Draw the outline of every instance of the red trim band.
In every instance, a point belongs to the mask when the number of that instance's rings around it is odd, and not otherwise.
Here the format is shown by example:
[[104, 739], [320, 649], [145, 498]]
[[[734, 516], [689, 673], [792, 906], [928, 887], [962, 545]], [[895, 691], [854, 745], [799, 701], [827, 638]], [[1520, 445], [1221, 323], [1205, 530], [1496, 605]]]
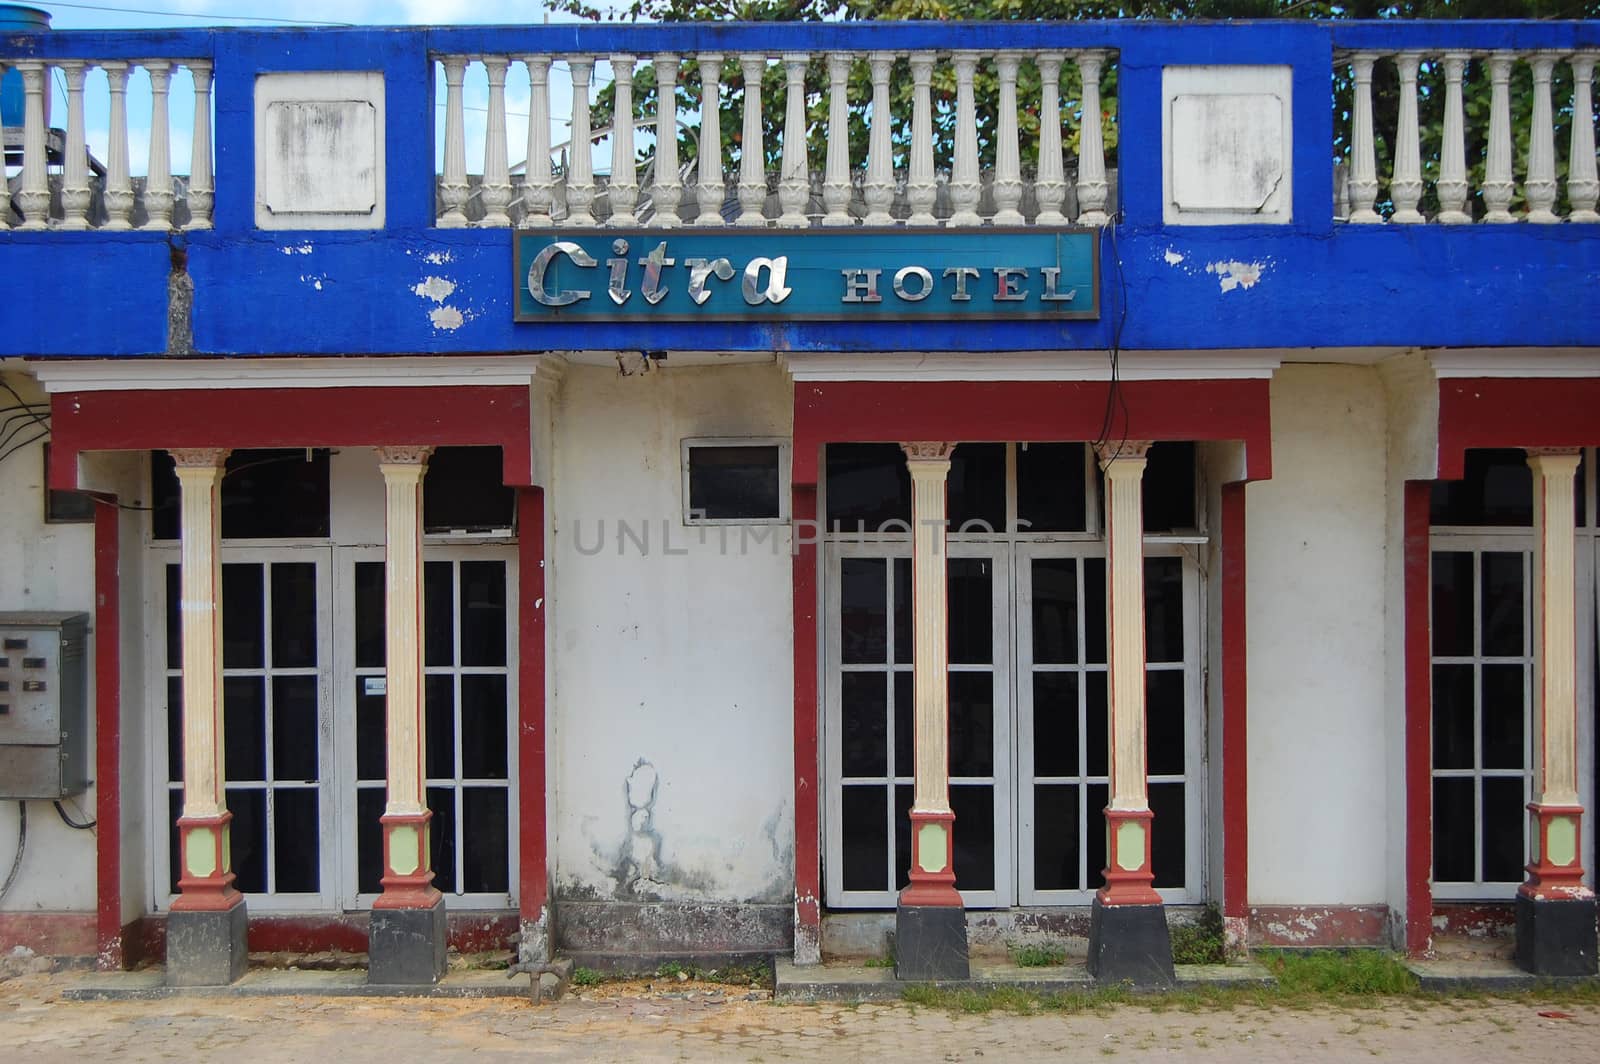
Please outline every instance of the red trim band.
[[122, 937], [121, 842], [120, 614], [119, 553], [120, 511], [114, 499], [96, 499], [94, 525], [94, 608], [96, 855], [96, 966], [104, 971], [123, 968], [126, 960]]
[[1221, 489], [1221, 585], [1223, 898], [1224, 916], [1241, 919], [1248, 917], [1248, 728], [1246, 491], [1244, 482], [1225, 484]]
[[517, 749], [519, 780], [519, 904], [522, 921], [537, 922], [546, 910], [548, 885], [547, 862], [545, 647], [547, 607], [545, 576], [545, 513], [543, 488], [531, 487], [518, 491], [519, 573], [519, 721]]

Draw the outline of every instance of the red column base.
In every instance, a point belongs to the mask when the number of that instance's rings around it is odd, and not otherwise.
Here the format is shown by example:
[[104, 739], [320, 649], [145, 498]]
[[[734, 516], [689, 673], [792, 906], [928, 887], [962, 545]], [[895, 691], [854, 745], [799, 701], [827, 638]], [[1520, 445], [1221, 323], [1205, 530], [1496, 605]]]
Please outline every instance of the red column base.
[[427, 909], [438, 903], [443, 896], [432, 884], [434, 874], [431, 868], [429, 833], [431, 811], [425, 810], [419, 814], [384, 814], [380, 817], [383, 833], [385, 874], [381, 877], [382, 893], [373, 901], [373, 907], [383, 909]]
[[[937, 906], [963, 908], [963, 902], [956, 888], [953, 867], [953, 812], [924, 812], [913, 809], [909, 815], [911, 827], [911, 866], [909, 870], [909, 882], [897, 898], [900, 907]], [[923, 862], [924, 828], [931, 826], [938, 828], [929, 832], [930, 844], [941, 835], [944, 843], [942, 855], [930, 850], [927, 855], [930, 864], [939, 863], [936, 871], [928, 871]]]
[[[177, 822], [180, 865], [179, 894], [172, 902], [171, 909], [179, 911], [226, 911], [242, 903], [245, 897], [233, 887], [235, 876], [231, 869], [229, 830], [232, 814], [225, 810], [214, 816], [180, 817]], [[211, 871], [200, 875], [190, 870], [191, 848], [197, 855], [209, 853]]]
[[[1533, 900], [1580, 900], [1594, 897], [1593, 893], [1583, 882], [1583, 870], [1581, 862], [1582, 834], [1582, 807], [1544, 804], [1533, 802], [1526, 806], [1532, 815], [1538, 842], [1536, 859], [1527, 865], [1528, 878], [1519, 889], [1519, 894]], [[1558, 849], [1570, 849], [1570, 862], [1559, 864], [1550, 862], [1552, 828], [1562, 838]]]
[[[1153, 872], [1151, 866], [1151, 845], [1153, 814], [1149, 809], [1135, 810], [1119, 810], [1108, 807], [1104, 810], [1108, 827], [1107, 866], [1103, 871], [1105, 884], [1095, 895], [1102, 905], [1158, 905], [1162, 903], [1159, 893], [1153, 888]], [[1138, 826], [1139, 839], [1137, 843], [1128, 842], [1130, 849], [1125, 853], [1123, 832], [1130, 823]]]

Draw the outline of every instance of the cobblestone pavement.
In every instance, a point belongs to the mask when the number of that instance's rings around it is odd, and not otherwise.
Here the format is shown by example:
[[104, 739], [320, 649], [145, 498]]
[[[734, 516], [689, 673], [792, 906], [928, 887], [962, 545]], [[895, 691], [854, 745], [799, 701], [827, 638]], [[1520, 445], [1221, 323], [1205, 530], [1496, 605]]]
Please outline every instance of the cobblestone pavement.
[[967, 1061], [1139, 1059], [1320, 1062], [1361, 1060], [1582, 1062], [1592, 1064], [1600, 1054], [1600, 1007], [1462, 998], [1442, 1003], [1400, 1000], [1369, 1008], [1181, 1010], [1128, 1004], [1077, 1015], [965, 1015], [910, 1005], [792, 1005], [745, 999], [745, 991], [689, 984], [665, 992], [628, 984], [589, 989], [581, 998], [537, 1005], [525, 999], [447, 1000], [272, 998], [191, 998], [133, 1002], [69, 1002], [59, 998], [71, 975], [25, 977], [0, 984], [0, 1059], [10, 1062], [167, 1061], [319, 1062], [349, 1064], [499, 1059], [606, 1061]]

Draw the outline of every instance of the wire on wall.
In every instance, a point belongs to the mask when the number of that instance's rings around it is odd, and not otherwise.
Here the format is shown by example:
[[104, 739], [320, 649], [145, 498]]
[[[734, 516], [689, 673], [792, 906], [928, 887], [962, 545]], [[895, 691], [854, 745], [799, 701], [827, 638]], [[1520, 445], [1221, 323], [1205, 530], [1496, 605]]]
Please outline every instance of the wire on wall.
[[10, 870], [0, 888], [0, 901], [4, 900], [14, 884], [20, 871], [24, 856], [27, 836], [27, 818], [26, 801], [18, 800], [19, 824], [16, 851]]
[[[1123, 446], [1127, 441], [1130, 418], [1125, 395], [1121, 387], [1120, 370], [1120, 349], [1128, 312], [1127, 282], [1117, 242], [1117, 227], [1124, 218], [1120, 208], [1109, 220], [1106, 230], [1110, 243], [1112, 263], [1117, 281], [1117, 312], [1112, 324], [1112, 335], [1108, 353], [1109, 367], [1109, 385], [1101, 429], [1092, 446], [1098, 450], [1116, 437], [1118, 443], [1110, 459], [1119, 457]], [[1121, 419], [1120, 436], [1116, 424], [1119, 412]]]

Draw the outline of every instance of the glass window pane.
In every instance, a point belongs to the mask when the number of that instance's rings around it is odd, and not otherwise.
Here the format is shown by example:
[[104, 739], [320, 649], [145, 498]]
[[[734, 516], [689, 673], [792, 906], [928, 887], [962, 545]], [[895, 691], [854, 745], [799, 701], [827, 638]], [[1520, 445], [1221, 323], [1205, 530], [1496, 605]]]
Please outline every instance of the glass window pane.
[[1482, 767], [1497, 769], [1524, 769], [1524, 722], [1526, 718], [1526, 667], [1519, 665], [1483, 665], [1482, 670]]
[[497, 561], [462, 562], [460, 566], [461, 620], [461, 664], [468, 666], [499, 666], [507, 663], [507, 583], [505, 562]]
[[1033, 707], [1033, 775], [1046, 777], [1055, 776], [1076, 777], [1078, 773], [1079, 735], [1078, 674], [1070, 672], [1034, 672], [1032, 679]]
[[329, 452], [325, 449], [310, 450], [291, 448], [234, 451], [227, 459], [221, 490], [221, 534], [224, 539], [245, 538], [328, 538], [330, 529]]
[[166, 644], [166, 667], [170, 669], [181, 668], [181, 570], [179, 565], [166, 565], [165, 570], [165, 622]]
[[320, 850], [319, 797], [316, 788], [277, 788], [274, 792], [274, 834], [275, 888], [278, 893], [315, 892], [320, 891]]
[[354, 567], [354, 582], [353, 597], [355, 632], [355, 664], [357, 668], [383, 668], [386, 659], [385, 566], [383, 562], [357, 562]]
[[265, 789], [226, 787], [226, 802], [228, 810], [233, 814], [229, 831], [232, 865], [236, 876], [234, 888], [246, 893], [262, 893], [268, 889], [267, 869], [266, 794]]
[[1434, 665], [1433, 672], [1432, 708], [1433, 764], [1434, 769], [1469, 769], [1474, 767], [1474, 668], [1470, 665]]
[[914, 677], [911, 671], [901, 671], [894, 674], [895, 746], [895, 774], [902, 777], [914, 775]]
[[948, 529], [952, 532], [966, 531], [976, 533], [1005, 531], [1006, 493], [1006, 445], [1002, 443], [961, 443], [955, 448], [948, 477], [947, 498]]
[[279, 781], [316, 781], [320, 776], [318, 765], [319, 742], [317, 676], [277, 676], [273, 678], [273, 777]]
[[469, 892], [505, 893], [509, 886], [508, 791], [503, 787], [467, 787], [462, 790], [464, 833], [467, 844], [463, 854], [464, 891]]
[[1148, 532], [1188, 531], [1197, 529], [1196, 504], [1196, 460], [1194, 443], [1185, 441], [1163, 441], [1153, 445], [1148, 452], [1146, 469], [1141, 479], [1141, 491], [1143, 506], [1143, 529]]
[[1430, 522], [1436, 526], [1532, 526], [1532, 476], [1523, 451], [1519, 449], [1471, 449], [1466, 452], [1463, 479], [1456, 481], [1435, 481], [1432, 491]]
[[887, 563], [884, 559], [862, 558], [843, 558], [841, 564], [841, 656], [844, 664], [885, 662], [887, 643]]
[[369, 678], [361, 677], [355, 680], [358, 692], [356, 702], [356, 746], [357, 778], [361, 780], [386, 780], [386, 700], [384, 694], [368, 693]]
[[257, 676], [226, 676], [223, 682], [224, 714], [224, 773], [227, 781], [258, 781], [266, 779], [265, 722], [265, 679]]
[[1103, 671], [1085, 673], [1086, 707], [1084, 737], [1087, 769], [1090, 776], [1106, 776], [1108, 772], [1109, 744], [1109, 715], [1107, 684], [1107, 674]]
[[469, 675], [461, 676], [461, 743], [462, 777], [469, 779], [504, 779], [508, 777], [507, 723], [508, 706], [506, 677], [502, 675]]
[[272, 598], [272, 663], [276, 668], [311, 668], [316, 666], [318, 652], [316, 566], [311, 563], [276, 563], [271, 566]]
[[176, 820], [182, 815], [183, 793], [181, 787], [168, 790], [167, 813], [167, 820], [169, 839], [169, 891], [175, 894], [180, 892], [179, 884], [182, 860], [180, 836]]
[[850, 672], [841, 675], [841, 717], [842, 773], [844, 777], [880, 777], [886, 775], [887, 741], [887, 677], [881, 672]]
[[909, 814], [913, 801], [913, 786], [906, 784], [899, 784], [894, 789], [894, 812], [893, 829], [895, 841], [895, 854], [892, 867], [893, 889], [897, 891], [903, 890], [908, 885], [911, 856], [911, 844]]
[[1431, 555], [1432, 607], [1431, 625], [1433, 654], [1440, 656], [1470, 656], [1474, 654], [1474, 595], [1473, 574], [1474, 554], [1467, 552], [1449, 552], [1437, 551]]
[[1104, 885], [1104, 871], [1106, 866], [1107, 824], [1104, 811], [1109, 802], [1109, 789], [1107, 784], [1089, 784], [1085, 789], [1084, 824], [1084, 844], [1086, 859], [1086, 889], [1097, 889]]
[[995, 884], [994, 788], [990, 785], [953, 785], [950, 789], [950, 803], [955, 816], [955, 823], [952, 829], [954, 838], [954, 868], [958, 890], [993, 890]]
[[385, 790], [381, 787], [363, 787], [356, 790], [357, 839], [357, 890], [364, 894], [380, 893], [383, 869], [381, 816], [385, 807]]
[[458, 893], [455, 871], [457, 837], [455, 817], [456, 803], [456, 791], [449, 787], [428, 787], [426, 791], [428, 808], [434, 813], [429, 823], [432, 867], [435, 873], [434, 886], [442, 892], [448, 894]]
[[1085, 466], [1084, 443], [1022, 443], [1017, 445], [1017, 504], [1018, 532], [1080, 532], [1086, 530]]
[[1040, 890], [1070, 890], [1081, 889], [1079, 866], [1080, 825], [1079, 788], [1076, 784], [1059, 785], [1035, 785], [1034, 790], [1034, 888]]
[[841, 790], [842, 848], [842, 888], [848, 891], [883, 891], [888, 886], [886, 862], [888, 845], [887, 790], [884, 785], [845, 785]]
[[1483, 778], [1482, 877], [1485, 882], [1518, 882], [1524, 879], [1525, 830], [1528, 819], [1523, 778], [1519, 777], [1487, 777]]
[[720, 445], [694, 444], [689, 446], [689, 510], [703, 519], [775, 519], [781, 514], [780, 489], [780, 448], [775, 445]]
[[223, 618], [223, 667], [228, 669], [243, 668], [260, 668], [265, 667], [264, 568], [262, 564], [234, 564], [222, 565], [221, 607]]
[[1178, 670], [1159, 670], [1146, 672], [1147, 746], [1147, 772], [1152, 775], [1182, 775], [1185, 771], [1184, 745], [1185, 673]]
[[515, 491], [503, 484], [501, 451], [497, 446], [438, 447], [429, 458], [423, 480], [423, 529], [430, 533], [511, 529], [514, 525]]
[[912, 560], [908, 558], [896, 558], [892, 561], [894, 577], [893, 597], [894, 609], [894, 659], [896, 663], [909, 664], [913, 662], [914, 626], [912, 579]]
[[1036, 664], [1076, 663], [1078, 655], [1077, 561], [1070, 558], [1039, 558], [1030, 562], [1032, 599], [1031, 619], [1033, 659]]
[[430, 779], [455, 779], [455, 730], [454, 709], [455, 689], [453, 675], [429, 675], [424, 678], [425, 700], [425, 744], [424, 755], [426, 776]]
[[990, 672], [953, 672], [949, 674], [948, 705], [949, 747], [948, 756], [949, 770], [952, 777], [988, 777], [994, 772], [994, 678]]
[[947, 561], [948, 657], [949, 663], [972, 664], [990, 664], [993, 659], [993, 562], [983, 558], [952, 558]]
[[152, 539], [157, 540], [177, 540], [180, 533], [180, 490], [175, 471], [175, 463], [170, 453], [165, 451], [152, 451], [150, 456], [151, 464], [151, 505]]
[[1483, 552], [1482, 560], [1482, 653], [1487, 656], [1520, 656], [1527, 652], [1524, 634], [1524, 555], [1519, 552]]
[[1476, 817], [1474, 782], [1471, 778], [1441, 778], [1433, 780], [1433, 879], [1438, 882], [1472, 882], [1475, 878], [1475, 839]]
[[1086, 663], [1102, 664], [1107, 662], [1106, 647], [1107, 598], [1105, 578], [1106, 570], [1104, 558], [1087, 558], [1083, 560], [1084, 578], [1083, 614], [1085, 633]]
[[910, 481], [904, 455], [899, 445], [892, 443], [830, 444], [826, 446], [826, 521], [828, 529], [878, 531], [887, 521], [900, 521], [909, 525], [911, 518]]
[[1183, 560], [1176, 557], [1147, 557], [1144, 562], [1146, 639], [1146, 660], [1152, 662], [1182, 662], [1184, 655], [1183, 608]]
[[1154, 887], [1181, 889], [1185, 884], [1186, 827], [1185, 818], [1185, 785], [1180, 783], [1158, 783], [1149, 785], [1149, 804], [1153, 814], [1150, 840]]
[[167, 678], [167, 725], [168, 781], [181, 783], [183, 768], [182, 677]]
[[453, 593], [454, 576], [452, 563], [445, 561], [424, 562], [423, 572], [424, 592], [424, 652], [426, 666], [449, 666], [455, 662], [453, 621], [454, 598]]

